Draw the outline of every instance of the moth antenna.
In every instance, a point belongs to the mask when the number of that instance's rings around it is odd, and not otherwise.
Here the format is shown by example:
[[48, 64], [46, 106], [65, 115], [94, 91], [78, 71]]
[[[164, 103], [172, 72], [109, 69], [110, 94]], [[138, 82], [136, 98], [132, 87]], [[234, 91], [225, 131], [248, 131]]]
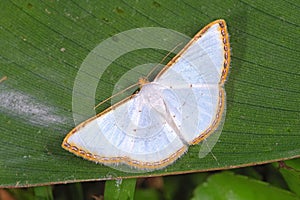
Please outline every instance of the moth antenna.
[[120, 91], [106, 99], [95, 106], [94, 109], [95, 109], [104, 103], [113, 98], [119, 95], [125, 91], [130, 89], [139, 85], [139, 83], [136, 83], [128, 87], [123, 90]]
[[[214, 159], [217, 163], [219, 166], [220, 164], [217, 159], [217, 157], [213, 154], [212, 150], [209, 146], [207, 142], [206, 144], [207, 146], [210, 151], [211, 154]], [[205, 141], [207, 140], [205, 139], [204, 139]]]
[[174, 49], [177, 49], [181, 44], [182, 46], [182, 42], [178, 44], [172, 49], [172, 50], [168, 52], [169, 53], [165, 55], [160, 62], [161, 63], [158, 64], [154, 67], [153, 68], [147, 75], [146, 78], [149, 79], [149, 76], [158, 68], [159, 64], [164, 63], [162, 62], [165, 61], [168, 56], [176, 50]]

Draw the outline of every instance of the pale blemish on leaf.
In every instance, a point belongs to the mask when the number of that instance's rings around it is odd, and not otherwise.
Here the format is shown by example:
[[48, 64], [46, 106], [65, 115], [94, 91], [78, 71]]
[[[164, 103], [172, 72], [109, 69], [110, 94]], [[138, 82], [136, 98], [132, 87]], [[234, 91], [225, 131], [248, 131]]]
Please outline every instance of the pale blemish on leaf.
[[39, 102], [33, 97], [22, 93], [17, 91], [2, 91], [0, 94], [0, 112], [6, 113], [10, 115], [17, 116], [21, 118], [26, 120], [31, 123], [43, 126], [48, 126], [51, 124], [55, 124], [62, 123], [65, 121], [63, 117], [54, 114], [54, 109]]

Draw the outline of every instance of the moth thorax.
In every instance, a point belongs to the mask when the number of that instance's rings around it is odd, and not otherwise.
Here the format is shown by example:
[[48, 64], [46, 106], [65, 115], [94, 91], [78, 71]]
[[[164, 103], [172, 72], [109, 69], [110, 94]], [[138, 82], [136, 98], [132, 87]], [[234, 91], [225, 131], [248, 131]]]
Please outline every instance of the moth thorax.
[[139, 78], [138, 84], [139, 82], [139, 87], [142, 88], [142, 86], [150, 82], [148, 80], [146, 77], [143, 77]]

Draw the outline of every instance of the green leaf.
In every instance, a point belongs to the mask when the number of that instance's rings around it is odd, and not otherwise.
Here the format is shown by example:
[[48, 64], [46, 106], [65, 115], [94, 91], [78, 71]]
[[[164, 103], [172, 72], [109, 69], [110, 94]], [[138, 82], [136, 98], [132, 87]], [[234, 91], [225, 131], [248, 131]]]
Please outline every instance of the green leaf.
[[136, 190], [135, 194], [134, 198], [135, 196], [135, 199], [142, 199], [157, 200], [161, 199], [158, 191], [154, 189], [144, 189], [142, 190]]
[[[97, 1], [33, 1], [12, 0], [0, 3], [0, 79], [6, 75], [7, 80], [0, 82], [0, 186], [5, 187], [14, 187], [93, 180], [102, 180], [127, 177], [163, 175], [242, 167], [297, 157], [300, 155], [300, 98], [299, 87], [300, 83], [299, 52], [300, 13], [298, 1], [281, 1], [274, 3], [266, 1], [232, 1], [199, 1], [195, 0], [181, 1], [108, 1], [104, 3]], [[199, 145], [190, 147], [188, 152], [174, 164], [164, 169], [148, 173], [126, 173], [81, 159], [60, 148], [64, 136], [74, 127], [72, 108], [72, 95], [75, 78], [86, 56], [97, 46], [107, 38], [126, 30], [144, 27], [162, 27], [175, 30], [191, 37], [207, 24], [219, 18], [225, 19], [229, 29], [232, 52], [232, 60], [229, 78], [225, 86], [227, 97], [227, 113], [223, 131], [211, 154], [199, 159]], [[122, 75], [137, 65], [148, 63], [158, 63], [168, 52], [144, 49], [138, 51], [130, 52], [116, 60], [104, 73], [102, 77], [95, 77], [93, 73], [87, 73], [86, 76], [100, 81], [97, 89], [95, 102], [99, 102], [110, 96], [115, 84]], [[83, 103], [81, 109], [87, 109]]]
[[300, 159], [292, 159], [294, 160], [290, 160], [282, 162], [281, 161], [278, 165], [276, 162], [277, 167], [278, 167], [281, 174], [284, 178], [291, 191], [292, 191], [300, 197], [300, 190], [299, 192], [300, 184]]
[[286, 191], [270, 185], [264, 182], [249, 178], [245, 176], [237, 175], [232, 174], [234, 173], [226, 172], [222, 172], [224, 173], [219, 173], [212, 176], [208, 178], [207, 182], [197, 187], [194, 192], [194, 196], [191, 200], [204, 199], [228, 199], [237, 200], [258, 199], [256, 200], [265, 199], [272, 199], [276, 200], [285, 199], [300, 199], [294, 194]]
[[110, 200], [133, 200], [135, 190], [136, 180], [137, 179], [116, 179], [118, 180], [114, 180], [106, 181], [105, 185], [105, 189], [104, 198]]
[[37, 199], [46, 200], [53, 200], [52, 189], [52, 187], [50, 186], [38, 186], [40, 187], [35, 187], [34, 190], [35, 196]]

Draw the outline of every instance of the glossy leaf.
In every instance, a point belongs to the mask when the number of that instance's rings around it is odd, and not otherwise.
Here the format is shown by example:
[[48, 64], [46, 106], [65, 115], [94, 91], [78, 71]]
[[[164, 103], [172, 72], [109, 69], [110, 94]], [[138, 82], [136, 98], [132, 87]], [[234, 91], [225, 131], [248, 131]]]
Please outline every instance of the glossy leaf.
[[[93, 180], [101, 180], [124, 177], [177, 174], [254, 165], [300, 156], [300, 100], [299, 35], [299, 3], [295, 1], [270, 3], [266, 1], [149, 1], [110, 1], [105, 3], [97, 1], [29, 1], [13, 0], [0, 3], [0, 78], [6, 76], [7, 80], [0, 82], [0, 183], [2, 187], [12, 187]], [[232, 58], [230, 74], [225, 86], [227, 97], [227, 114], [222, 134], [212, 151], [204, 158], [198, 158], [199, 146], [191, 147], [188, 152], [173, 165], [161, 170], [144, 174], [128, 173], [122, 172], [78, 158], [60, 147], [63, 138], [74, 126], [72, 107], [72, 98], [73, 86], [77, 72], [87, 55], [99, 44], [107, 38], [126, 30], [144, 27], [163, 27], [183, 33], [191, 37], [206, 24], [221, 17], [226, 20], [230, 35]], [[98, 86], [95, 102], [98, 103], [111, 95], [114, 85], [122, 75], [137, 65], [158, 62], [169, 52], [143, 49], [131, 52], [117, 59], [104, 73]], [[100, 79], [92, 74], [86, 75], [91, 78]]]
[[197, 187], [194, 192], [194, 196], [191, 200], [204, 199], [208, 200], [211, 199], [230, 199], [234, 200], [261, 199], [266, 199], [266, 197], [272, 199], [300, 199], [296, 195], [292, 193], [267, 184], [264, 182], [253, 179], [243, 176], [239, 175], [235, 175], [232, 173], [226, 172], [213, 175], [207, 180], [207, 182]]

